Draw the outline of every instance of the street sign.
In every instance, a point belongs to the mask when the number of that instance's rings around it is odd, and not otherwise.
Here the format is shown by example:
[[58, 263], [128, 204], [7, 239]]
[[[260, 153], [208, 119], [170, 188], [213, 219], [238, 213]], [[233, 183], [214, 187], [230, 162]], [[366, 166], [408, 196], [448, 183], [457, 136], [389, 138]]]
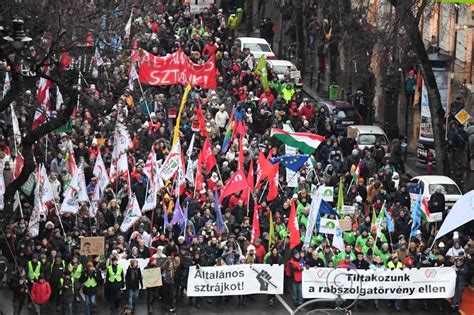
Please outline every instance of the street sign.
[[464, 125], [470, 120], [471, 116], [463, 109], [457, 113], [455, 117], [460, 123]]

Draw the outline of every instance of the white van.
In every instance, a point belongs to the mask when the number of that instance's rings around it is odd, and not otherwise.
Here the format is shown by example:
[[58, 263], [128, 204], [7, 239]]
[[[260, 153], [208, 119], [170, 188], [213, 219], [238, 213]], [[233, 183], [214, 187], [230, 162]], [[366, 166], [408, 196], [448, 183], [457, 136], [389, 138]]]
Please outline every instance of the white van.
[[442, 186], [442, 192], [445, 197], [445, 206], [446, 210], [451, 209], [455, 202], [461, 198], [462, 193], [457, 184], [450, 178], [445, 176], [432, 175], [416, 176], [410, 180], [410, 184], [417, 185], [421, 186], [422, 192], [422, 196], [425, 200], [429, 201], [430, 197], [435, 191], [437, 186]]

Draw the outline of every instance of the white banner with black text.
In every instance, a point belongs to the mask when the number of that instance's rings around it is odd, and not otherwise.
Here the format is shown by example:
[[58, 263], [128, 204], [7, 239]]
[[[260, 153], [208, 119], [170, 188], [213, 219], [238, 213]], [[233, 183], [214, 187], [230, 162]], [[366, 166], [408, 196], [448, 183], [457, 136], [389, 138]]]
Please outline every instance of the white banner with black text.
[[235, 265], [212, 267], [202, 267], [190, 266], [187, 288], [187, 296], [221, 296], [236, 295], [259, 294], [283, 294], [284, 265], [252, 264], [254, 265], [245, 264], [243, 265]]
[[450, 267], [438, 267], [434, 268], [382, 270], [384, 269], [371, 270], [355, 270], [324, 268], [316, 268], [304, 269], [302, 277], [302, 288], [303, 298], [335, 298], [338, 294], [344, 299], [428, 299], [451, 298], [454, 294], [456, 278], [456, 273], [454, 269]]

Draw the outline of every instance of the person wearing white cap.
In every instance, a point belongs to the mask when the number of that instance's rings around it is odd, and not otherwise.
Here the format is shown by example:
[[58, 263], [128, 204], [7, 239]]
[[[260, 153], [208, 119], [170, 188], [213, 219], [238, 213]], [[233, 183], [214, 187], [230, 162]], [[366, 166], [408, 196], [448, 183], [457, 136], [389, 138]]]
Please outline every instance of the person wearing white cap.
[[221, 104], [223, 105], [220, 105], [219, 110], [215, 115], [215, 120], [217, 125], [222, 133], [225, 131], [226, 123], [229, 118], [229, 114], [225, 111], [225, 105]]

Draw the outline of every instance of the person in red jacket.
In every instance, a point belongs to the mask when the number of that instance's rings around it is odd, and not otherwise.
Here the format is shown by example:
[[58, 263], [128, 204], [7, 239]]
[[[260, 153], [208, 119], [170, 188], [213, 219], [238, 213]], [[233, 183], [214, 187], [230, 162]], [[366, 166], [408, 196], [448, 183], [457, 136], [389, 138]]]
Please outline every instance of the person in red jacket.
[[[265, 92], [260, 96], [259, 101], [259, 105], [262, 106], [266, 105], [268, 108], [272, 108], [272, 105], [275, 99], [274, 95], [271, 93], [271, 89], [270, 88], [266, 88]], [[265, 105], [263, 101], [265, 99], [267, 100]]]
[[264, 260], [264, 256], [266, 255], [266, 251], [264, 246], [262, 244], [262, 240], [259, 238], [258, 237], [255, 241], [255, 245], [254, 243], [256, 255], [258, 259], [258, 261], [262, 263]]
[[311, 121], [313, 119], [315, 112], [315, 110], [313, 104], [306, 98], [304, 98], [302, 103], [299, 107], [299, 111], [298, 113], [300, 117], [304, 116], [307, 120]]
[[292, 284], [292, 298], [293, 304], [297, 307], [303, 303], [302, 290], [302, 273], [304, 266], [304, 260], [301, 259], [299, 251], [295, 249], [293, 252], [293, 256], [289, 262], [289, 267], [292, 277], [291, 276]]
[[33, 283], [32, 285], [31, 292], [31, 297], [34, 303], [40, 306], [40, 314], [44, 313], [43, 312], [43, 308], [48, 302], [50, 298], [51, 294], [51, 287], [49, 283], [45, 279], [44, 274], [41, 274], [38, 281]]

